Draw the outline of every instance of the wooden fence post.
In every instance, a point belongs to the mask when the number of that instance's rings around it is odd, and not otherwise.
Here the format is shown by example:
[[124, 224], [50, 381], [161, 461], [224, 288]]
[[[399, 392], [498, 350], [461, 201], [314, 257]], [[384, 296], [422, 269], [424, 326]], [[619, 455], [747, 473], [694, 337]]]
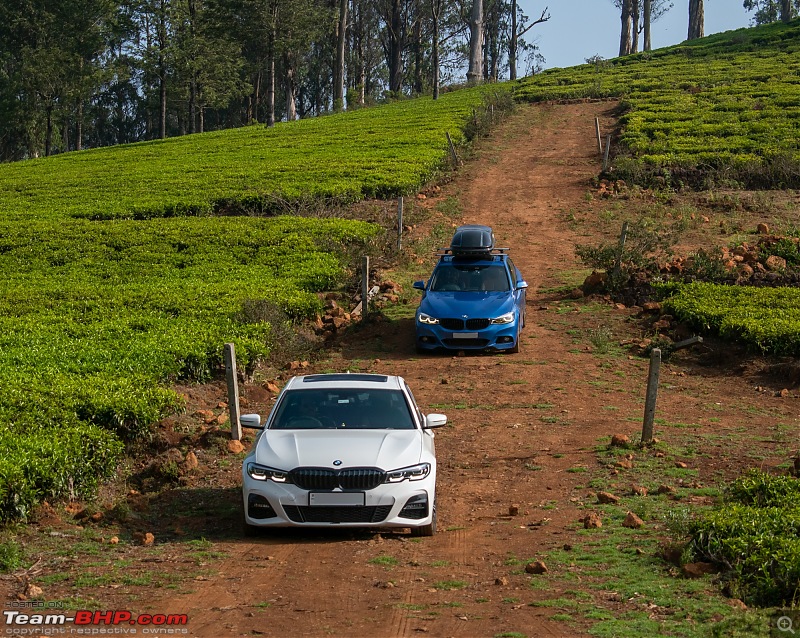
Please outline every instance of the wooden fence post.
[[240, 420], [238, 380], [236, 364], [235, 348], [233, 343], [226, 343], [224, 346], [224, 359], [226, 374], [229, 413], [231, 426], [231, 438], [234, 440], [241, 440], [242, 436], [242, 432]]
[[651, 354], [646, 395], [646, 400], [641, 441], [645, 444], [651, 443], [653, 438], [653, 427], [655, 412], [658, 389], [658, 384], [661, 360], [661, 350], [655, 347], [651, 352]]
[[361, 315], [362, 321], [366, 319], [368, 313], [369, 295], [369, 263], [370, 261], [369, 256], [362, 256], [362, 300]]
[[628, 222], [624, 221], [623, 223], [619, 241], [617, 254], [613, 271], [613, 276], [618, 275], [620, 268], [626, 242], [628, 226]]
[[397, 211], [398, 219], [397, 223], [398, 225], [398, 239], [397, 243], [398, 251], [402, 249], [403, 220], [404, 208], [404, 199], [402, 195], [398, 199], [398, 213]]
[[455, 147], [448, 132], [446, 132], [446, 137], [448, 142], [450, 153], [454, 168], [460, 167], [460, 161], [457, 155]]
[[598, 145], [600, 155], [603, 153], [603, 149], [602, 144], [600, 127], [599, 118], [595, 116], [596, 134]]
[[611, 135], [609, 134], [606, 138], [606, 145], [604, 153], [603, 166], [602, 171], [605, 172], [607, 171], [609, 159], [609, 155], [611, 140]]

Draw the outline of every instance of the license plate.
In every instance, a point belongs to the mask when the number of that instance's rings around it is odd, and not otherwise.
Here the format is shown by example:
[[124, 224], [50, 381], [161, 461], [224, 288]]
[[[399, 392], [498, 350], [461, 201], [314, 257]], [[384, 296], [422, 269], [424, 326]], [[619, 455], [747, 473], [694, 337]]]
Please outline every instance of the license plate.
[[351, 492], [311, 492], [309, 495], [309, 506], [365, 506], [365, 493]]
[[460, 332], [458, 333], [453, 333], [453, 339], [478, 339], [478, 332]]

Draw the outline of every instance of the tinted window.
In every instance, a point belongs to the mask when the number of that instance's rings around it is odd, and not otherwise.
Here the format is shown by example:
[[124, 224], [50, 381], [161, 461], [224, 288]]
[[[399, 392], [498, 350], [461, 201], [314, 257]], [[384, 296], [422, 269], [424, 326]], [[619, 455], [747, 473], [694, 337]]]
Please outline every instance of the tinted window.
[[398, 390], [320, 389], [294, 390], [285, 393], [269, 427], [271, 429], [410, 429], [415, 427], [409, 408], [402, 392]]
[[485, 265], [446, 263], [442, 263], [435, 270], [429, 289], [435, 292], [474, 292], [485, 291], [489, 292], [506, 291], [510, 289], [509, 277], [505, 266], [501, 263]]

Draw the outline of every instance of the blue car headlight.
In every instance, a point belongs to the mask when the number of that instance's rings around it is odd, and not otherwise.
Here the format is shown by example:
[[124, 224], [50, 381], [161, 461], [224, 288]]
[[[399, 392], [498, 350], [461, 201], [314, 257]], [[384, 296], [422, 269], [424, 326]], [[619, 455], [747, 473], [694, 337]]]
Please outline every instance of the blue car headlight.
[[425, 313], [419, 313], [418, 318], [419, 322], [423, 324], [434, 325], [439, 324], [439, 319], [431, 316]]
[[510, 324], [514, 322], [514, 311], [507, 313], [491, 320], [491, 324]]

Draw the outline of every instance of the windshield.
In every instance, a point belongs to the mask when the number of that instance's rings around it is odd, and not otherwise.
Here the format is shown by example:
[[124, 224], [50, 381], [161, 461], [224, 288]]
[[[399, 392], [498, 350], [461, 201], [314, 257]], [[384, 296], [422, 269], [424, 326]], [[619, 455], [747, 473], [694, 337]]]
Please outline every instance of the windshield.
[[436, 292], [498, 292], [510, 290], [510, 284], [505, 266], [501, 263], [480, 265], [468, 264], [440, 263], [433, 275], [429, 290]]
[[414, 429], [415, 425], [403, 393], [398, 390], [350, 389], [315, 389], [311, 390], [292, 390], [285, 394], [268, 429]]

